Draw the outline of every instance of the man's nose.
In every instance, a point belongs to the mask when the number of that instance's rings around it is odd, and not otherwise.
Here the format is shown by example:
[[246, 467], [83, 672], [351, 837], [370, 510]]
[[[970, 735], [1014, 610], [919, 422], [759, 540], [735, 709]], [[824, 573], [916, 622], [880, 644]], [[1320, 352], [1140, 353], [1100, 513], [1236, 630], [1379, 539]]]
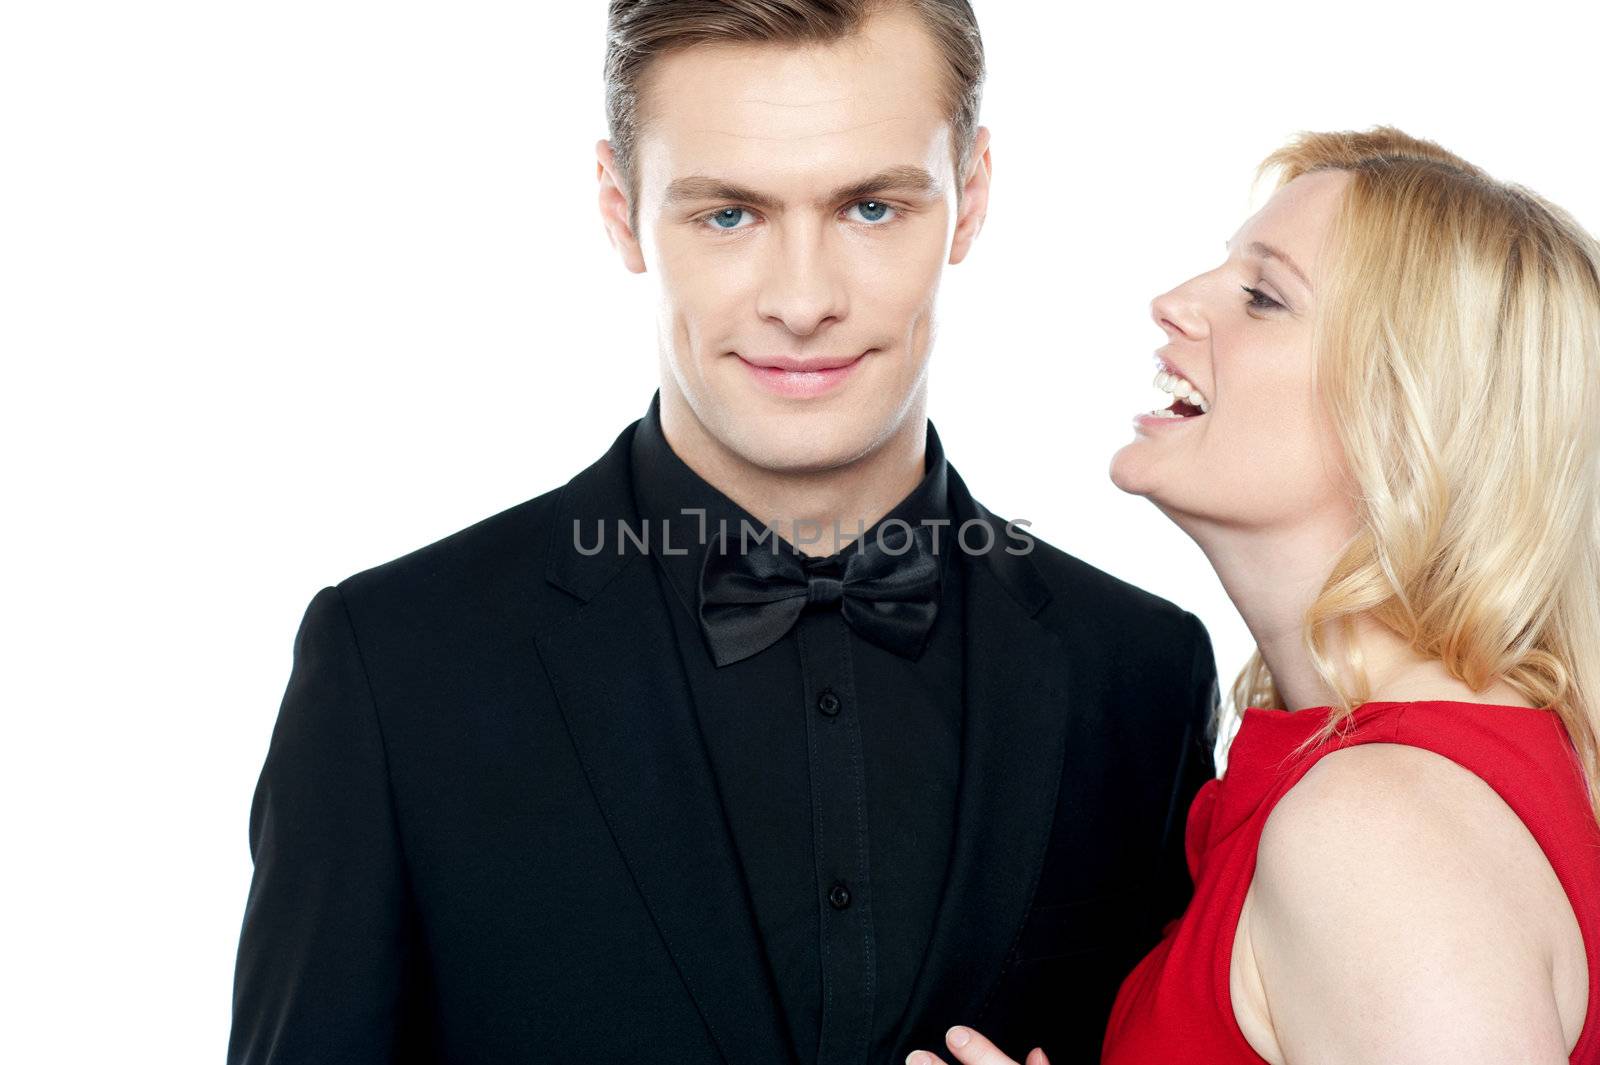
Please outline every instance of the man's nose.
[[845, 316], [848, 299], [838, 249], [831, 247], [827, 234], [809, 230], [788, 233], [776, 243], [761, 280], [757, 310], [763, 319], [781, 324], [793, 335], [808, 336]]

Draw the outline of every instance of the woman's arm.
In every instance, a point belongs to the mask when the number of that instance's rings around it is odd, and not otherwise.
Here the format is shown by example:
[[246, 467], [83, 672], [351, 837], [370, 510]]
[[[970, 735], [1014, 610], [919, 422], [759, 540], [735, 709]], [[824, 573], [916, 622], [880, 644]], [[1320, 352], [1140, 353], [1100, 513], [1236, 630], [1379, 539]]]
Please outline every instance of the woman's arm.
[[1272, 810], [1259, 845], [1257, 869], [1241, 920], [1233, 966], [1234, 1010], [1246, 1037], [1265, 1059], [1275, 1065], [1402, 1065], [1409, 1063], [1565, 1063], [1579, 1031], [1588, 982], [1582, 940], [1570, 904], [1543, 851], [1517, 816], [1482, 779], [1441, 755], [1410, 746], [1371, 743], [1326, 755]]

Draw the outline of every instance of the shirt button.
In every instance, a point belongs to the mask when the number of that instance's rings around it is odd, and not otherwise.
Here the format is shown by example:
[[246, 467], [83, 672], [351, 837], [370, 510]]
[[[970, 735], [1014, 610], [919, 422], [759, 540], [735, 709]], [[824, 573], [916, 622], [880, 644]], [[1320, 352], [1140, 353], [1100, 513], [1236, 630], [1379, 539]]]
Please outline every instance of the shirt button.
[[841, 702], [835, 693], [828, 689], [823, 689], [817, 700], [817, 709], [826, 716], [835, 716], [840, 712]]
[[851, 895], [845, 883], [841, 881], [833, 885], [828, 894], [828, 902], [837, 910], [843, 910], [850, 904]]

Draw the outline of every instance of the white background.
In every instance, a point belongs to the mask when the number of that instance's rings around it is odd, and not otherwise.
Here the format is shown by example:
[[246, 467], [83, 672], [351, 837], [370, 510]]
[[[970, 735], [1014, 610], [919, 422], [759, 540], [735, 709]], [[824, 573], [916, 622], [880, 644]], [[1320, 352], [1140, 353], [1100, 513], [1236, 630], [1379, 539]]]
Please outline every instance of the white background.
[[[601, 87], [603, 3], [93, 2], [7, 4], [0, 22], [0, 443], [4, 447], [3, 738], [0, 742], [2, 1059], [15, 1062], [220, 1061], [228, 1032], [233, 958], [249, 879], [248, 807], [288, 672], [293, 631], [315, 590], [565, 482], [646, 408], [656, 374], [650, 278], [625, 273], [605, 241], [595, 208], [593, 142], [604, 134]], [[1572, 21], [1580, 5], [1524, 2], [1479, 16], [1471, 6], [1393, 3], [1103, 5], [977, 0], [991, 67], [983, 115], [993, 132], [992, 211], [971, 258], [945, 273], [930, 409], [952, 460], [984, 503], [1074, 554], [1199, 613], [1212, 633], [1225, 683], [1249, 654], [1248, 636], [1199, 551], [1146, 502], [1119, 494], [1105, 475], [1136, 411], [1153, 407], [1149, 297], [1214, 264], [1248, 206], [1254, 164], [1296, 129], [1398, 124], [1547, 195], [1598, 227], [1592, 32]]]

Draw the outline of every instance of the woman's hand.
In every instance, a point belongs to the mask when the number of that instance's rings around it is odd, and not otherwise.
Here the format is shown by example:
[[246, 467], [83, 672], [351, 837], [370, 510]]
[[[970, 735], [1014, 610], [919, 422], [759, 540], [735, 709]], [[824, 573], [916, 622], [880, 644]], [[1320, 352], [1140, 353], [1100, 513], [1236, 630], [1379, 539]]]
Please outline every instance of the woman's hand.
[[[1015, 1061], [1007, 1057], [987, 1039], [975, 1030], [962, 1026], [954, 1026], [946, 1034], [946, 1042], [952, 1054], [964, 1065], [1018, 1065]], [[906, 1065], [940, 1065], [940, 1059], [931, 1053], [918, 1050], [907, 1056]], [[1028, 1054], [1024, 1065], [1049, 1065], [1048, 1058], [1041, 1048], [1036, 1047]]]

